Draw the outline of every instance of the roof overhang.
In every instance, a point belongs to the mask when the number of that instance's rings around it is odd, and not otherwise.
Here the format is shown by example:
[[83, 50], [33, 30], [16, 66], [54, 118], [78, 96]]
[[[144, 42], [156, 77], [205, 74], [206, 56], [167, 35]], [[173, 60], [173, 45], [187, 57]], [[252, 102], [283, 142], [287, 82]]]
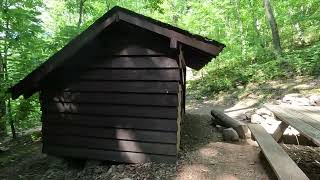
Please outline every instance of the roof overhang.
[[107, 27], [116, 22], [123, 21], [159, 34], [168, 37], [176, 44], [178, 43], [183, 45], [187, 48], [193, 48], [206, 55], [205, 57], [197, 63], [187, 62], [187, 66], [198, 70], [208, 63], [222, 51], [225, 45], [213, 40], [209, 40], [200, 36], [192, 34], [186, 31], [170, 25], [136, 13], [126, 9], [118, 7], [114, 7], [104, 15], [101, 17], [87, 29], [71, 41], [59, 51], [42, 64], [18, 83], [9, 89], [13, 99], [17, 99], [22, 94], [25, 98], [29, 97], [40, 88], [39, 82], [50, 73], [58, 67], [60, 67], [65, 61], [73, 56], [85, 45], [92, 40]]

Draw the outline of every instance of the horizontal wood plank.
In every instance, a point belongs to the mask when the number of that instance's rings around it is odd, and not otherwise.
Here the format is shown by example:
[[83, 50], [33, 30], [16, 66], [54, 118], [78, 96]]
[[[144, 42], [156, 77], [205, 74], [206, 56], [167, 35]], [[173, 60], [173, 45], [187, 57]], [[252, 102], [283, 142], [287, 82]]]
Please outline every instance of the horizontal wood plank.
[[[105, 48], [100, 46], [101, 47], [97, 47], [96, 52], [96, 56], [101, 57], [113, 55], [118, 56], [164, 56], [168, 56], [169, 54], [169, 52], [164, 52], [165, 50], [164, 48], [160, 49], [145, 47], [141, 44], [140, 45], [134, 44], [133, 43], [135, 42], [121, 41], [120, 41], [116, 47], [114, 43], [111, 44], [113, 45], [107, 44], [105, 42], [105, 46], [110, 46]], [[119, 39], [115, 40], [118, 41], [119, 41]]]
[[103, 128], [115, 128], [130, 129], [151, 130], [168, 131], [175, 132], [177, 129], [177, 124], [176, 120], [161, 119], [153, 118], [141, 118], [125, 117], [117, 116], [119, 117], [109, 116], [96, 116], [80, 114], [54, 114], [43, 114], [43, 119], [44, 123], [70, 126], [74, 125], [75, 126], [94, 127]]
[[56, 146], [43, 144], [43, 152], [49, 154], [53, 155], [71, 157], [85, 159], [89, 159], [107, 161], [105, 160], [112, 161], [128, 163], [136, 163], [157, 162], [174, 162], [177, 160], [177, 156], [155, 155], [142, 153], [126, 152], [109, 151], [103, 150], [90, 149], [82, 148], [75, 148], [64, 146]]
[[115, 105], [103, 104], [105, 105], [97, 104], [85, 104], [67, 103], [63, 103], [57, 102], [53, 103], [43, 104], [42, 110], [46, 112], [65, 113], [72, 113], [76, 114], [79, 113], [83, 114], [102, 115], [117, 116], [122, 115], [132, 117], [145, 117], [158, 118], [177, 119], [177, 107], [150, 106], [144, 106], [122, 105]]
[[42, 131], [44, 136], [51, 135], [62, 135], [77, 136], [90, 137], [103, 138], [123, 140], [128, 140], [145, 142], [164, 143], [169, 143], [174, 144], [177, 142], [176, 137], [176, 132], [167, 132], [157, 131], [139, 130], [128, 129], [108, 128], [96, 128], [76, 126], [56, 125], [50, 124], [50, 126], [44, 122]]
[[179, 69], [167, 69], [149, 70], [141, 69], [137, 70], [133, 70], [127, 69], [128, 70], [120, 69], [122, 70], [116, 69], [91, 69], [85, 72], [79, 72], [79, 79], [84, 80], [115, 80], [113, 81], [120, 80], [142, 80], [169, 81], [179, 81], [180, 79], [180, 74]]
[[[82, 81], [78, 82], [74, 82], [63, 89], [66, 91], [91, 92], [123, 92], [144, 93], [177, 93], [179, 84], [178, 82], [165, 82], [153, 81], [151, 82], [143, 81], [92, 81]], [[47, 88], [51, 90], [55, 90], [56, 86], [49, 85]]]
[[278, 119], [282, 121], [296, 129], [303, 135], [314, 143], [320, 146], [320, 131], [311, 125], [306, 123], [303, 118], [295, 113], [291, 113], [284, 109], [286, 108], [284, 107], [272, 105], [265, 105], [265, 107], [272, 111]]
[[140, 68], [144, 69], [153, 68], [155, 69], [160, 68], [179, 68], [179, 67], [176, 60], [166, 57], [141, 57], [133, 56], [131, 57], [118, 57], [100, 58], [96, 60], [95, 61], [95, 62], [90, 64], [85, 67], [88, 68], [130, 68], [128, 69], [133, 68], [135, 69]]
[[141, 105], [164, 106], [178, 106], [177, 94], [150, 94], [128, 93], [102, 93], [96, 92], [98, 93], [82, 92], [54, 92], [44, 91], [42, 97], [44, 101], [48, 102], [81, 103], [98, 103], [113, 104], [136, 105]]
[[48, 136], [44, 136], [43, 143], [50, 145], [57, 145], [77, 147], [91, 149], [110, 150], [117, 151], [138, 152], [155, 154], [168, 155], [176, 155], [177, 150], [175, 144], [170, 144], [148, 143], [140, 142], [121, 140], [110, 139], [94, 138], [90, 137], [68, 136], [54, 136], [50, 135]]
[[249, 127], [253, 135], [261, 148], [261, 149], [269, 163], [273, 169], [278, 178], [278, 179], [285, 180], [293, 180], [291, 179], [300, 180], [308, 180], [308, 178], [303, 172], [288, 155], [277, 143], [263, 128], [263, 127], [257, 124], [249, 124]]
[[316, 107], [309, 108], [311, 107], [298, 106], [286, 105], [281, 105], [282, 109], [282, 110], [286, 111], [286, 112], [294, 115], [300, 119], [301, 119], [306, 123], [312, 126], [320, 131], [320, 107], [316, 108]]

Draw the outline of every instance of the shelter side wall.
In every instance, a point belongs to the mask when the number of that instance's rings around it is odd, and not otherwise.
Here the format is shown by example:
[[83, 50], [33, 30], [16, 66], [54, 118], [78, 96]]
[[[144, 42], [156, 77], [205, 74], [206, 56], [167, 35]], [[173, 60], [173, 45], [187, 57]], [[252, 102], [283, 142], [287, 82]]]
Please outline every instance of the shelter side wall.
[[62, 87], [57, 86], [59, 83], [48, 84], [41, 94], [41, 99], [43, 126], [43, 152], [56, 155], [71, 157], [134, 163], [153, 161], [166, 162], [172, 162], [176, 159], [180, 128], [179, 124], [181, 107], [181, 70], [176, 60], [163, 56], [128, 56], [102, 57], [89, 66], [73, 69], [71, 74], [67, 67], [61, 68], [53, 78], [57, 80], [67, 76], [72, 80], [63, 83]]

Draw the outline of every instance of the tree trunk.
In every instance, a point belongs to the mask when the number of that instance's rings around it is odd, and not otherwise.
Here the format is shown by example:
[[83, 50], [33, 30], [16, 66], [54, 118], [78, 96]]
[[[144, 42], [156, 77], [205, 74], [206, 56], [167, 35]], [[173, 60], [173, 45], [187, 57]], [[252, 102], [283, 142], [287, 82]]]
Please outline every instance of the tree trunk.
[[241, 18], [240, 7], [240, 0], [238, 0], [234, 3], [236, 3], [236, 11], [238, 23], [239, 30], [240, 34], [241, 48], [241, 54], [244, 55], [245, 55], [245, 43], [244, 32], [243, 23]]
[[255, 44], [259, 44], [263, 49], [264, 47], [264, 45], [263, 45], [261, 37], [258, 26], [258, 20], [256, 16], [253, 0], [249, 0], [250, 11], [252, 12], [252, 19], [253, 23], [252, 25], [254, 26], [252, 26], [254, 30], [255, 34], [254, 37], [254, 41], [257, 43]]
[[[0, 105], [0, 137], [3, 137], [6, 133], [6, 123], [5, 118], [6, 108], [5, 99], [3, 94], [1, 94]], [[4, 83], [4, 74], [3, 63], [3, 59], [1, 56], [0, 69], [0, 81], [1, 87]]]
[[9, 32], [9, 18], [7, 14], [8, 12], [8, 1], [6, 0], [4, 6], [4, 18], [5, 22], [4, 31], [5, 29], [4, 35], [5, 35], [4, 39], [4, 43], [3, 56], [0, 54], [1, 61], [0, 68], [0, 83], [3, 91], [0, 97], [0, 136], [4, 136], [6, 133], [6, 102], [5, 90], [4, 88], [6, 87], [7, 71], [6, 67], [7, 65], [8, 47], [8, 43], [7, 39]]
[[81, 25], [83, 20], [82, 21], [83, 15], [83, 10], [84, 4], [86, 0], [80, 0], [79, 3], [79, 18], [77, 26], [77, 27], [80, 32]]
[[106, 2], [106, 11], [109, 11], [110, 9], [111, 4], [110, 4], [109, 0], [104, 1]]
[[271, 4], [270, 5], [270, 0], [263, 0], [264, 2], [264, 6], [266, 15], [271, 28], [272, 34], [273, 43], [275, 51], [279, 56], [282, 52], [281, 46], [279, 33], [278, 28], [275, 17], [274, 16]]
[[12, 116], [11, 100], [9, 99], [7, 103], [7, 111], [8, 119], [9, 121], [12, 134], [12, 138], [14, 139], [18, 136], [16, 136], [16, 132], [14, 124], [14, 120]]
[[293, 18], [294, 14], [294, 10], [291, 8], [290, 7], [288, 11], [290, 16], [293, 32], [292, 39], [292, 43], [295, 44], [295, 35], [296, 35], [299, 45], [304, 45], [305, 43], [303, 36], [304, 33], [299, 23], [299, 22], [294, 19]]

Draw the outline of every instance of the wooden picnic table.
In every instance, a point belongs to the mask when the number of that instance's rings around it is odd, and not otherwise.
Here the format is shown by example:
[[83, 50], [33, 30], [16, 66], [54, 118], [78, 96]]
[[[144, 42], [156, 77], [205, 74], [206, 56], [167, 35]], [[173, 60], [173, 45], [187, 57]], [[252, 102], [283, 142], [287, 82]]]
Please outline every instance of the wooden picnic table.
[[304, 106], [282, 105], [265, 105], [265, 107], [272, 111], [277, 118], [278, 119], [282, 121], [278, 128], [275, 132], [273, 136], [275, 140], [279, 140], [283, 134], [284, 130], [290, 125], [307, 138], [317, 145], [320, 146], [320, 107]]

